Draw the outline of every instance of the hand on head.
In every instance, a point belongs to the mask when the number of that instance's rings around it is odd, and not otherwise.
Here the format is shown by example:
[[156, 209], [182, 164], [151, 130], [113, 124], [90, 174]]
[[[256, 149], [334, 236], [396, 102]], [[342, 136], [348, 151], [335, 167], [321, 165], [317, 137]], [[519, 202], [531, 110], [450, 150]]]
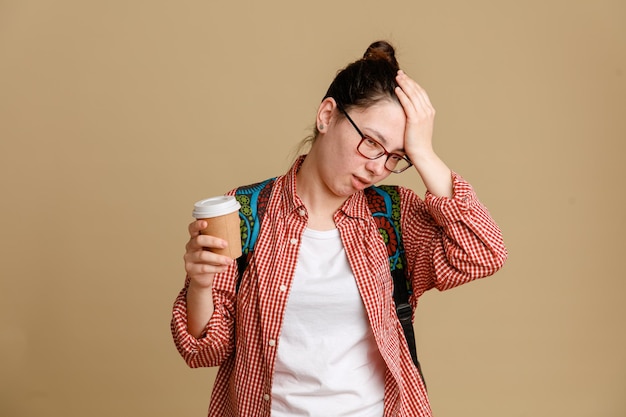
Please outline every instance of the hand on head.
[[435, 111], [425, 90], [401, 70], [399, 70], [396, 79], [398, 87], [394, 90], [405, 112], [407, 119], [405, 134], [405, 150], [407, 154], [412, 161], [417, 161], [419, 154], [426, 152], [432, 152], [432, 140], [434, 124]]

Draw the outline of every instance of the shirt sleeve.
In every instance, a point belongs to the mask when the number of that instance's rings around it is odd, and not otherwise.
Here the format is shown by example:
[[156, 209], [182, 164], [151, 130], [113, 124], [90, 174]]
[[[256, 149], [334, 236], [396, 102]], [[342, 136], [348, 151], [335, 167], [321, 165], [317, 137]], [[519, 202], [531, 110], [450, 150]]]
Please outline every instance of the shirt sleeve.
[[193, 368], [201, 367], [220, 366], [233, 351], [234, 345], [235, 295], [233, 286], [229, 285], [225, 286], [223, 282], [234, 282], [237, 271], [235, 263], [227, 271], [216, 275], [214, 280], [213, 293], [214, 311], [201, 337], [197, 338], [190, 334], [187, 329], [187, 308], [186, 297], [190, 279], [186, 278], [184, 287], [178, 295], [174, 303], [171, 324], [171, 332], [177, 349], [188, 365]]
[[437, 197], [427, 191], [424, 201], [409, 189], [401, 189], [402, 203], [401, 211], [403, 240], [414, 292], [414, 301], [424, 292], [432, 288], [446, 290], [482, 277], [491, 275], [501, 268], [506, 261], [507, 253], [500, 230], [488, 211], [479, 201], [471, 185], [456, 173], [452, 173], [453, 187], [453, 198]]

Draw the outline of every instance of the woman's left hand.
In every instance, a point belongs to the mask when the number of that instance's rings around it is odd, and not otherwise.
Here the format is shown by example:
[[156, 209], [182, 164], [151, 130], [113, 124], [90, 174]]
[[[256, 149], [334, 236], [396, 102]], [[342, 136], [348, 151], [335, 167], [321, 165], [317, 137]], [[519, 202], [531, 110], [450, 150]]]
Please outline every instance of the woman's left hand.
[[396, 80], [399, 86], [396, 90], [396, 93], [407, 117], [407, 121], [405, 131], [405, 151], [411, 160], [417, 160], [426, 153], [433, 153], [432, 139], [434, 126], [435, 111], [425, 90], [401, 70], [397, 74]]
[[396, 90], [396, 94], [404, 110], [406, 117], [404, 144], [405, 152], [414, 165], [428, 190], [436, 196], [452, 197], [453, 192], [452, 187], [451, 171], [443, 161], [434, 153], [432, 141], [434, 125], [435, 111], [425, 90], [402, 71], [398, 71], [396, 79], [399, 86]]

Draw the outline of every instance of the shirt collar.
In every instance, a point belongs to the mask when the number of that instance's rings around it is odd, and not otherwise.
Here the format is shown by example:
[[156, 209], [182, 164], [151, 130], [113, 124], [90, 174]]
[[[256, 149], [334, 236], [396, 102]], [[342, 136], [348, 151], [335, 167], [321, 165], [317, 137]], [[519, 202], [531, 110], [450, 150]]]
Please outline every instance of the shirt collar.
[[306, 156], [307, 155], [301, 155], [296, 160], [284, 178], [284, 186], [282, 187], [281, 210], [283, 216], [286, 216], [296, 210], [303, 209], [305, 208], [303, 203], [297, 194], [296, 189], [296, 176]]

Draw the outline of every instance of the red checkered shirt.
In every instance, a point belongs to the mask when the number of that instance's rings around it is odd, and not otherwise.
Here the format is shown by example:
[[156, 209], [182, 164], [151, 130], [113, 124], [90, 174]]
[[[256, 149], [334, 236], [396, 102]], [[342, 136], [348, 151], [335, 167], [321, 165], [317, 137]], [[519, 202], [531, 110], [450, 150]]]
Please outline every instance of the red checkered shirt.
[[[215, 275], [213, 288], [214, 312], [201, 338], [197, 339], [187, 332], [186, 291], [189, 279], [175, 301], [171, 326], [176, 347], [190, 367], [220, 366], [209, 406], [209, 417], [270, 416], [273, 373], [283, 317], [296, 265], [302, 234], [307, 224], [307, 211], [296, 192], [296, 173], [304, 157], [301, 157], [287, 174], [276, 179], [251, 262], [243, 277], [240, 288], [236, 291], [238, 272], [235, 262], [226, 272]], [[453, 173], [453, 198], [440, 198], [428, 193], [423, 201], [410, 189], [400, 188], [401, 204], [401, 227], [409, 274], [413, 285], [412, 306], [416, 307], [419, 296], [431, 288], [445, 290], [494, 273], [502, 266], [507, 256], [500, 230], [476, 197], [471, 186], [458, 175]], [[334, 218], [367, 313], [377, 345], [386, 365], [385, 380], [384, 416], [432, 416], [425, 388], [412, 360], [395, 310], [387, 250], [372, 216], [363, 192], [357, 192], [346, 200]], [[303, 352], [304, 359], [316, 352]]]

